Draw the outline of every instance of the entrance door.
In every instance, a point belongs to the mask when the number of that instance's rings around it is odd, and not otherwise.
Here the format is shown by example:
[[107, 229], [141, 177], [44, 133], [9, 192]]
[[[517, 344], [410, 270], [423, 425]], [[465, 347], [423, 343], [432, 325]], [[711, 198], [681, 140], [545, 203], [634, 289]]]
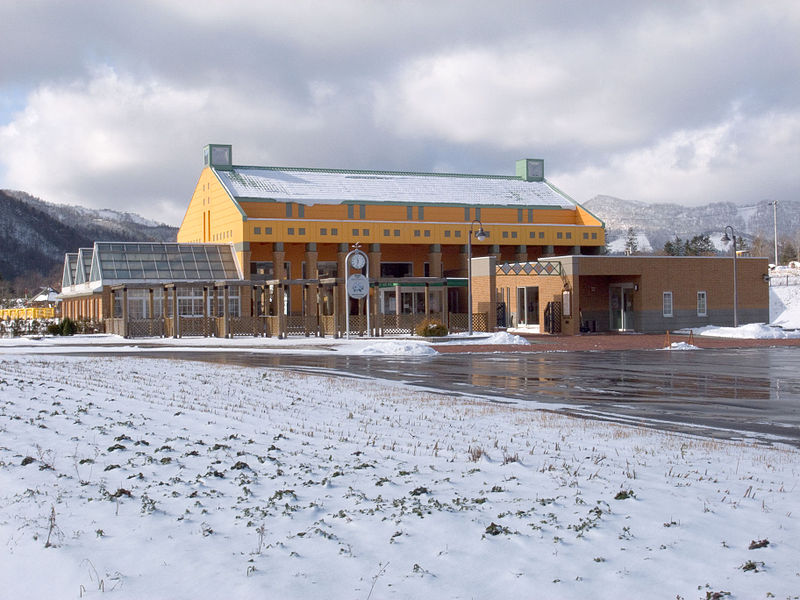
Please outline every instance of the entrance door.
[[620, 331], [630, 331], [634, 330], [633, 289], [632, 284], [625, 284], [617, 286], [612, 286], [609, 288], [610, 294], [609, 306], [610, 316], [610, 329]]
[[517, 288], [517, 326], [539, 327], [539, 291], [538, 286], [525, 287]]

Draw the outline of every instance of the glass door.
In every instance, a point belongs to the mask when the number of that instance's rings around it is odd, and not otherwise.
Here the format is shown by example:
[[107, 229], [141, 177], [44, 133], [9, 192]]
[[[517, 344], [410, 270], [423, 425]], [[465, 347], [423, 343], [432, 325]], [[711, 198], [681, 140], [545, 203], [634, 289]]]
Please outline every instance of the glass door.
[[608, 289], [610, 294], [609, 301], [609, 305], [610, 329], [618, 331], [630, 331], [634, 330], [634, 319], [633, 296], [634, 290], [632, 285], [621, 285], [617, 286], [612, 286]]

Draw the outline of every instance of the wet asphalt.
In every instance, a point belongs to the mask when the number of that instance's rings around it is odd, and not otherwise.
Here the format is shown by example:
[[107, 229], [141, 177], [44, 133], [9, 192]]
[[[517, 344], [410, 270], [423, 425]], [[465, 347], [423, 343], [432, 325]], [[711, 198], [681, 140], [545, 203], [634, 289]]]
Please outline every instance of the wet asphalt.
[[442, 354], [429, 357], [340, 355], [334, 352], [326, 355], [268, 354], [243, 351], [141, 350], [135, 356], [201, 361], [258, 368], [281, 368], [310, 373], [395, 380], [450, 395], [487, 397], [500, 402], [540, 402], [546, 410], [583, 417], [727, 439], [751, 439], [767, 444], [778, 442], [800, 447], [800, 350], [789, 347], [691, 351], [632, 350], [593, 352], [546, 352], [540, 353]]

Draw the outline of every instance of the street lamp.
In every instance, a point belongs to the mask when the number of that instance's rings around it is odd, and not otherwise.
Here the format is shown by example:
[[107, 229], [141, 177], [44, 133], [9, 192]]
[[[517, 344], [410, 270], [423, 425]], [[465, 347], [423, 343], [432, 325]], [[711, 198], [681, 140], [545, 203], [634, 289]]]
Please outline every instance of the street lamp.
[[[468, 333], [471, 337], [473, 333], [472, 289], [472, 267], [471, 263], [472, 255], [472, 240], [473, 234], [478, 241], [482, 241], [488, 238], [489, 234], [484, 230], [481, 221], [475, 218], [470, 225], [470, 229], [468, 241]], [[473, 227], [477, 222], [478, 226], [478, 230], [474, 231]]]
[[[733, 251], [733, 301], [734, 327], [738, 327], [738, 314], [737, 310], [738, 304], [737, 281], [737, 268], [736, 264], [737, 252], [737, 248], [736, 237], [732, 226], [729, 225], [725, 227], [725, 232], [720, 241], [727, 242], [732, 241]], [[730, 229], [730, 238], [728, 235], [727, 230]]]

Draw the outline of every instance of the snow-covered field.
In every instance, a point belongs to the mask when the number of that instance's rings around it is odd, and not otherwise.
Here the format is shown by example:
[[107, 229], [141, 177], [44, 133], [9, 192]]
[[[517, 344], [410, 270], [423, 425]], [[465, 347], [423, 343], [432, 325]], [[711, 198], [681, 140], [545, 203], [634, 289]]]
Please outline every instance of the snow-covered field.
[[317, 377], [288, 372], [161, 360], [20, 355], [8, 347], [0, 360], [0, 598], [361, 598], [722, 598], [797, 598], [800, 593], [800, 458], [798, 450], [710, 440], [560, 416], [534, 405], [508, 405], [428, 393], [369, 380]]

